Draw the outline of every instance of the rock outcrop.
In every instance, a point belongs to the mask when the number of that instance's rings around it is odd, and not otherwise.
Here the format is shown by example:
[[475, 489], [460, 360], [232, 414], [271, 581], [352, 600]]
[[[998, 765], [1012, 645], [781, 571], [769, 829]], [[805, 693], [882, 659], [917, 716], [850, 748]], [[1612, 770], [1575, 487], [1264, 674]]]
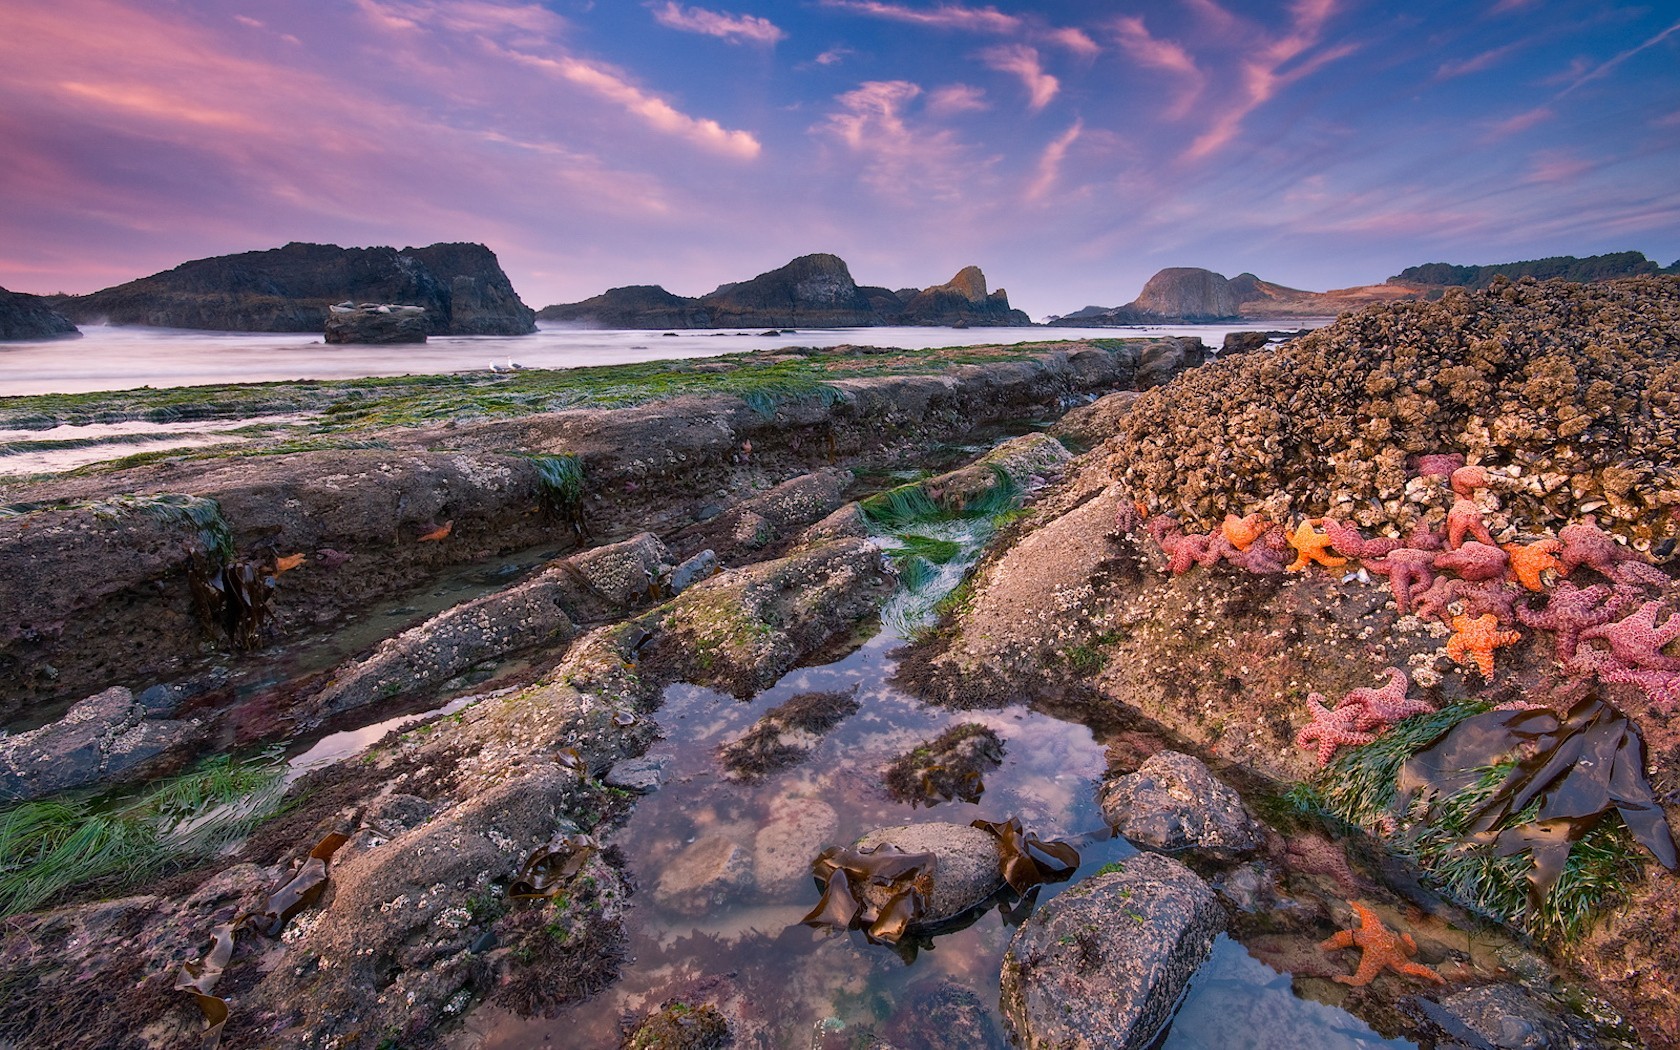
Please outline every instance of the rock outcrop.
[[347, 300], [424, 307], [430, 335], [518, 335], [535, 331], [534, 312], [521, 301], [491, 250], [481, 244], [441, 243], [421, 248], [353, 248], [294, 242], [281, 248], [191, 261], [164, 272], [85, 295], [66, 298], [56, 305], [61, 313], [77, 322], [237, 331], [319, 332], [327, 321], [329, 305]]
[[987, 294], [985, 277], [978, 267], [966, 267], [949, 282], [921, 290], [857, 285], [844, 261], [832, 254], [811, 254], [744, 282], [728, 283], [699, 298], [680, 297], [655, 284], [619, 287], [580, 302], [548, 306], [539, 312], [540, 319], [603, 328], [660, 329], [682, 328], [845, 327], [891, 325], [1030, 325], [1025, 312], [1010, 309], [1004, 289]]
[[1198, 758], [1178, 752], [1164, 751], [1150, 757], [1136, 772], [1105, 782], [1099, 794], [1105, 820], [1129, 841], [1169, 852], [1188, 850], [1205, 856], [1226, 859], [1255, 850], [1262, 843], [1259, 827], [1247, 812], [1237, 792], [1219, 780]]
[[77, 336], [81, 334], [74, 323], [53, 308], [49, 301], [39, 296], [13, 292], [0, 287], [0, 341], [37, 340]]
[[1091, 306], [1050, 320], [1051, 325], [1067, 327], [1095, 327], [1149, 324], [1329, 317], [1373, 304], [1423, 298], [1428, 290], [1421, 286], [1398, 282], [1317, 292], [1297, 289], [1269, 282], [1247, 272], [1229, 279], [1213, 271], [1189, 266], [1163, 269], [1151, 277], [1136, 300], [1126, 305], [1110, 308]]
[[428, 326], [425, 309], [419, 307], [383, 304], [362, 304], [358, 306], [347, 303], [331, 307], [324, 334], [324, 342], [331, 344], [380, 344], [425, 343]]

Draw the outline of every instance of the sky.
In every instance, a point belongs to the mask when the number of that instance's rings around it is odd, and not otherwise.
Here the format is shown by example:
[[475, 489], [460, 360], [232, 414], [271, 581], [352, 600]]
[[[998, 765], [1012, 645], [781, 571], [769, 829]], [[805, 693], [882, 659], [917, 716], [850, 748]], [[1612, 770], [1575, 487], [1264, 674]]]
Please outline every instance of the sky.
[[1377, 282], [1421, 262], [1482, 263], [1638, 249], [1665, 265], [1680, 257], [1680, 2], [1594, 0], [1288, 0], [1072, 0], [984, 5], [942, 0], [546, 0], [0, 0], [0, 286], [37, 293], [91, 291], [198, 258], [308, 241], [355, 245], [480, 241], [494, 249], [525, 301], [539, 307], [640, 283], [694, 296], [817, 251], [841, 255], [859, 282], [896, 288], [941, 283], [971, 263], [1034, 317], [1126, 302], [1163, 266], [1200, 266], [1315, 290]]

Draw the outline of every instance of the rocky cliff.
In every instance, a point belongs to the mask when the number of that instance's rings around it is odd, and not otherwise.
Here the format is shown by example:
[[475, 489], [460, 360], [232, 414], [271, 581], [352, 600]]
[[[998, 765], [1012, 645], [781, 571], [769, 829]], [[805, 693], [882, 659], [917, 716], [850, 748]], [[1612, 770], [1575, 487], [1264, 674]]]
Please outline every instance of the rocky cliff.
[[41, 297], [24, 293], [15, 293], [0, 287], [0, 341], [46, 339], [80, 335], [79, 331], [70, 320], [52, 308], [48, 301]]
[[1346, 311], [1380, 303], [1422, 298], [1429, 292], [1423, 287], [1392, 280], [1386, 284], [1313, 292], [1272, 283], [1245, 272], [1230, 280], [1215, 272], [1199, 268], [1177, 267], [1163, 269], [1149, 279], [1139, 297], [1127, 305], [1111, 308], [1092, 306], [1050, 320], [1051, 325], [1074, 327], [1274, 319], [1336, 316]]
[[581, 302], [546, 306], [537, 316], [544, 320], [596, 327], [643, 329], [750, 327], [840, 327], [896, 325], [1022, 325], [1031, 323], [1023, 312], [1010, 309], [1004, 289], [987, 294], [985, 277], [978, 267], [968, 266], [948, 283], [919, 290], [857, 285], [843, 259], [830, 254], [811, 254], [744, 282], [728, 283], [698, 298], [680, 297], [659, 286], [630, 286], [613, 289]]
[[352, 248], [294, 242], [281, 248], [191, 261], [164, 272], [85, 295], [64, 299], [56, 305], [67, 317], [79, 322], [239, 331], [322, 332], [329, 305], [346, 300], [410, 305], [425, 308], [431, 334], [525, 334], [535, 330], [534, 312], [521, 301], [492, 251], [480, 244], [442, 243], [420, 248]]

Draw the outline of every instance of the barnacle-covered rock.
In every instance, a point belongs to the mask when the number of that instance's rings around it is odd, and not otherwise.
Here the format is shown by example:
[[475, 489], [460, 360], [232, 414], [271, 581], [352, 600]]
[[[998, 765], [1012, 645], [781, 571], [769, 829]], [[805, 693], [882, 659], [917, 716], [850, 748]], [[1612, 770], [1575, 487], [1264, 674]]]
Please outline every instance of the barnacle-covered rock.
[[1393, 303], [1350, 314], [1302, 339], [1207, 364], [1139, 397], [1112, 439], [1114, 477], [1155, 512], [1174, 514], [1191, 533], [1215, 528], [1226, 514], [1329, 515], [1378, 531], [1404, 533], [1423, 512], [1444, 506], [1440, 480], [1456, 471], [1482, 471], [1505, 506], [1487, 524], [1521, 521], [1525, 529], [1549, 533], [1589, 512], [1621, 540], [1654, 546], [1680, 527], [1668, 509], [1680, 499], [1675, 413], [1680, 391], [1680, 278], [1648, 277], [1591, 284], [1501, 280], [1485, 292], [1450, 291], [1438, 301]]

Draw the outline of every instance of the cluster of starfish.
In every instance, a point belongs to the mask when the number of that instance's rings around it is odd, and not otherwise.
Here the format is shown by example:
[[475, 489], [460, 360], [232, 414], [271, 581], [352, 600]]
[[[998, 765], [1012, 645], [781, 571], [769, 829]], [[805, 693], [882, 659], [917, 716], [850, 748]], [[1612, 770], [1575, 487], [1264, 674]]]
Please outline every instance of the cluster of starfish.
[[[1646, 601], [1635, 611], [1619, 621], [1605, 620], [1576, 627], [1575, 645], [1565, 665], [1567, 671], [1581, 676], [1594, 675], [1605, 682], [1633, 685], [1641, 689], [1652, 703], [1669, 710], [1680, 703], [1680, 659], [1665, 653], [1664, 648], [1680, 637], [1680, 615], [1662, 601]], [[1584, 643], [1601, 640], [1609, 647], [1603, 650]], [[1656, 622], [1659, 615], [1667, 617], [1660, 625]]]
[[1310, 693], [1308, 700], [1312, 721], [1296, 734], [1297, 746], [1315, 749], [1320, 766], [1327, 765], [1341, 746], [1364, 746], [1373, 742], [1382, 731], [1406, 718], [1436, 710], [1424, 700], [1407, 699], [1409, 681], [1402, 669], [1391, 667], [1384, 671], [1388, 681], [1380, 688], [1363, 687], [1349, 690], [1332, 709], [1320, 693]]

